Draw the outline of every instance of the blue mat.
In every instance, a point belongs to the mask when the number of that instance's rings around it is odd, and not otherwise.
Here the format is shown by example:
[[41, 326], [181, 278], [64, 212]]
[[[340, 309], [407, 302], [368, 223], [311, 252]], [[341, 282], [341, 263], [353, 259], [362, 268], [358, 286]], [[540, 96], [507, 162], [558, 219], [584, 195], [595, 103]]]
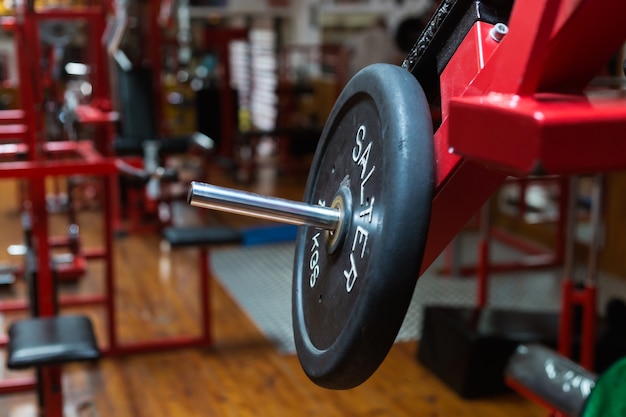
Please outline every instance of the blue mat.
[[243, 246], [251, 246], [265, 244], [272, 244], [295, 241], [297, 235], [298, 227], [294, 225], [272, 225], [268, 226], [260, 226], [249, 228], [242, 230], [243, 238]]

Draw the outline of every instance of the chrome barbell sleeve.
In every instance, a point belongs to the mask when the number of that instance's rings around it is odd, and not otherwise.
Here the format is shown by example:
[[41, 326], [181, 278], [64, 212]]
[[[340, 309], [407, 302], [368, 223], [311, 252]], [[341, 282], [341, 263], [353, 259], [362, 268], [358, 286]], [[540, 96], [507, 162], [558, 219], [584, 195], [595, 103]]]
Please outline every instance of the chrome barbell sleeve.
[[188, 203], [193, 206], [212, 209], [280, 222], [299, 225], [306, 225], [318, 227], [329, 230], [335, 230], [340, 223], [342, 212], [338, 209], [320, 206], [279, 198], [265, 196], [249, 192], [232, 189], [195, 181], [190, 184], [188, 195]]

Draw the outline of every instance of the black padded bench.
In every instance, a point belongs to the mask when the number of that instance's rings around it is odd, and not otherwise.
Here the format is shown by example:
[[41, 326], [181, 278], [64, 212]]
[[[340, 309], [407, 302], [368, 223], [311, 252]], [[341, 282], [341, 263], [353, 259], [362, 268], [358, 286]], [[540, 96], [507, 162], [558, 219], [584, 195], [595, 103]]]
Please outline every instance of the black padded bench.
[[182, 227], [169, 227], [164, 229], [163, 234], [164, 237], [172, 247], [197, 246], [207, 246], [221, 244], [238, 244], [242, 242], [243, 236], [241, 232], [232, 228], [221, 226], [203, 226], [199, 227], [187, 226]]
[[97, 345], [95, 336], [91, 322], [86, 316], [54, 316], [52, 317], [39, 317], [26, 319], [15, 322], [9, 328], [8, 333], [9, 339], [7, 348], [8, 352], [7, 365], [8, 369], [21, 369], [61, 364], [78, 361], [92, 361], [100, 358], [100, 351]]
[[23, 369], [35, 367], [37, 376], [37, 396], [41, 415], [53, 417], [62, 417], [64, 410], [60, 366], [69, 362], [86, 361], [94, 361], [100, 358], [101, 354], [96, 342], [95, 336], [91, 322], [86, 316], [66, 316], [36, 317], [15, 322], [8, 328], [7, 360], [6, 364], [9, 369]]
[[197, 247], [199, 251], [199, 256], [200, 302], [202, 318], [201, 319], [202, 327], [201, 344], [207, 346], [211, 344], [210, 296], [209, 292], [210, 284], [209, 247], [216, 245], [242, 244], [244, 234], [236, 229], [222, 226], [176, 226], [163, 229], [163, 236], [172, 248], [191, 247]]

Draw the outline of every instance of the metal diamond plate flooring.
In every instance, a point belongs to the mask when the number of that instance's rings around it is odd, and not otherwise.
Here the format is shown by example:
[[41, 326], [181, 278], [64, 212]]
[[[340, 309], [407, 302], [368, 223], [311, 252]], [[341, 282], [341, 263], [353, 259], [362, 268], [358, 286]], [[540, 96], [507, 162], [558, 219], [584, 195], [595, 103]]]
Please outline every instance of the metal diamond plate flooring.
[[[291, 286], [294, 251], [294, 243], [215, 249], [211, 253], [213, 273], [251, 319], [280, 352], [291, 355], [295, 350], [292, 333], [291, 308]], [[490, 282], [489, 305], [506, 308], [536, 311], [555, 311], [559, 309], [562, 268], [492, 274]], [[423, 275], [418, 281], [411, 305], [396, 340], [403, 341], [420, 339], [423, 307], [428, 304], [459, 306], [474, 306], [476, 298], [476, 280], [472, 277], [453, 277], [439, 274], [443, 262], [441, 257]], [[609, 298], [615, 296], [626, 298], [626, 280], [602, 275], [599, 280], [598, 305], [601, 311]], [[475, 236], [469, 234], [461, 239], [462, 262], [471, 263], [477, 253]], [[503, 260], [520, 258], [521, 253], [494, 242], [492, 259]]]

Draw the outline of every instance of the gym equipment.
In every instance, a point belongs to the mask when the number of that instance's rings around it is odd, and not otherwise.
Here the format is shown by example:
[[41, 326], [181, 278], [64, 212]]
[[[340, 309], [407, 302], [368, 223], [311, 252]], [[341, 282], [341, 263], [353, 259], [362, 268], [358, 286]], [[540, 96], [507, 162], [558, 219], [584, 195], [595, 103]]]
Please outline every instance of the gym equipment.
[[153, 170], [149, 170], [138, 168], [120, 158], [115, 160], [115, 164], [121, 174], [136, 182], [141, 185], [145, 185], [152, 180], [163, 181], [178, 181], [178, 171], [171, 169], [167, 169], [163, 167], [157, 167]]
[[558, 352], [568, 358], [573, 358], [573, 345], [576, 341], [572, 336], [572, 329], [575, 323], [575, 313], [578, 308], [581, 314], [581, 332], [580, 337], [581, 345], [579, 361], [581, 365], [588, 369], [594, 369], [594, 360], [596, 355], [597, 319], [597, 290], [599, 254], [603, 232], [602, 209], [604, 199], [602, 174], [596, 174], [594, 178], [594, 186], [591, 199], [590, 241], [586, 276], [581, 280], [577, 280], [575, 276], [575, 244], [577, 232], [576, 227], [576, 210], [578, 198], [577, 192], [579, 179], [575, 175], [570, 177], [570, 186], [566, 222], [566, 232], [564, 270], [562, 289]]
[[7, 368], [16, 370], [36, 367], [38, 404], [43, 413], [48, 417], [63, 417], [63, 393], [61, 381], [61, 366], [72, 362], [87, 361], [94, 361], [100, 358], [100, 354], [90, 320], [83, 316], [56, 316], [42, 318], [36, 317], [17, 321], [10, 326], [8, 331], [9, 341], [7, 348]]
[[[383, 175], [385, 185], [398, 184], [399, 194], [367, 202], [372, 215], [385, 214], [375, 220], [396, 230], [407, 229], [421, 236], [411, 252], [392, 233], [385, 233], [388, 254], [400, 251], [421, 264], [413, 280], [433, 262], [450, 241], [508, 176], [553, 175], [606, 171], [626, 167], [626, 153], [613, 151], [623, 148], [623, 132], [626, 128], [626, 107], [622, 98], [610, 91], [585, 93], [585, 87], [626, 40], [626, 28], [622, 23], [626, 5], [620, 0], [579, 1], [573, 0], [539, 0], [535, 2], [482, 0], [443, 0], [403, 64], [403, 68], [417, 79], [434, 114], [434, 159], [413, 162], [397, 179]], [[348, 348], [355, 341], [349, 340], [344, 347], [345, 362], [338, 360], [335, 372], [328, 370], [328, 357], [314, 354], [314, 344], [299, 344], [305, 370], [319, 384], [336, 388], [353, 386], [366, 379], [364, 373], [345, 364], [363, 359]], [[327, 206], [325, 213], [336, 216], [344, 196], [334, 199], [338, 188], [335, 182], [324, 183], [320, 168], [333, 168], [325, 165], [327, 159], [345, 160], [341, 167], [348, 165], [353, 154], [332, 155], [335, 149], [323, 138], [309, 180], [306, 198], [323, 197], [321, 201], [309, 200], [305, 203]], [[329, 265], [321, 265], [321, 243], [312, 239], [308, 255], [299, 247], [294, 276], [294, 318], [296, 338], [301, 338], [302, 321], [307, 327], [306, 314], [301, 319], [298, 304], [313, 301], [300, 291], [299, 268], [308, 268], [314, 282], [324, 281], [324, 275], [316, 275], [316, 266], [322, 274]], [[391, 217], [385, 212], [403, 204], [404, 194], [414, 194], [414, 178], [422, 176], [424, 167], [431, 168], [434, 161], [434, 191], [429, 201], [421, 201], [414, 213], [410, 209], [406, 216]], [[352, 271], [360, 272], [356, 257], [366, 241], [364, 234], [327, 249], [329, 257], [354, 256], [335, 286], [352, 285]], [[345, 315], [363, 313], [356, 304], [347, 303], [349, 308], [339, 309], [322, 330], [332, 338], [338, 335], [342, 326], [348, 328], [353, 321]], [[362, 330], [366, 334], [370, 326], [383, 327], [388, 305], [382, 303], [365, 314]], [[405, 275], [404, 262], [400, 262], [385, 275], [376, 273], [376, 281], [392, 287], [398, 286], [397, 274]], [[423, 117], [424, 107], [406, 108], [404, 98], [385, 103], [398, 113], [413, 112], [409, 119]], [[357, 161], [368, 142], [357, 148], [354, 135], [349, 129], [343, 140], [354, 144]], [[418, 227], [425, 213], [420, 209], [431, 203], [429, 228]], [[364, 117], [370, 114], [364, 107], [354, 118], [352, 128], [356, 130]], [[337, 116], [333, 113], [324, 130], [333, 132]], [[315, 342], [330, 351], [332, 340], [322, 339]], [[343, 235], [320, 230], [319, 237], [328, 232], [330, 242]], [[412, 157], [422, 158], [424, 145], [420, 144]], [[405, 298], [401, 296], [384, 302], [401, 304]], [[379, 343], [371, 346], [374, 358], [379, 355]], [[375, 182], [364, 184], [363, 191], [368, 193]], [[401, 154], [406, 149], [403, 144], [391, 153]], [[310, 226], [300, 233], [303, 238], [312, 230]], [[358, 175], [366, 179], [366, 165]], [[329, 294], [322, 294], [321, 302], [327, 303]], [[386, 324], [392, 328], [399, 324], [390, 320]], [[382, 248], [369, 246], [371, 254]], [[349, 100], [345, 110], [347, 115], [351, 109]], [[590, 29], [590, 22], [601, 22]], [[416, 134], [427, 136], [424, 129]], [[369, 373], [376, 368], [370, 363]], [[388, 84], [397, 89], [393, 80]]]
[[[179, 182], [179, 173], [177, 169], [164, 167], [164, 162], [173, 155], [200, 153], [209, 154], [213, 148], [213, 140], [197, 131], [194, 134], [179, 138], [157, 139], [144, 140], [141, 142], [120, 140], [116, 142], [115, 151], [118, 156], [115, 163], [122, 175], [122, 189], [125, 193], [127, 214], [131, 231], [139, 231], [149, 219], [157, 218], [156, 227], [170, 222], [170, 208], [168, 202], [173, 199], [172, 193], [167, 192], [167, 185]], [[128, 157], [138, 151], [142, 154], [142, 158]]]
[[21, 369], [79, 361], [99, 360], [100, 354], [90, 320], [83, 316], [56, 316], [52, 317], [24, 319], [16, 322], [11, 325], [8, 332], [9, 337], [7, 367], [11, 369]]
[[[122, 47], [124, 39], [137, 36], [129, 26], [127, 16], [129, 4], [119, 3], [119, 16], [112, 20], [110, 26], [111, 33], [107, 40], [107, 51], [111, 58], [110, 63], [118, 86], [116, 108], [120, 109], [121, 123], [121, 133], [113, 142], [113, 154], [128, 161], [127, 165], [134, 164], [151, 176], [141, 189], [136, 189], [122, 181], [121, 187], [123, 197], [128, 199], [126, 206], [131, 230], [136, 231], [144, 229], [148, 220], [157, 220], [148, 226], [149, 230], [169, 224], [169, 207], [167, 202], [173, 198], [162, 186], [162, 167], [168, 157], [199, 150], [205, 153], [212, 151], [214, 146], [213, 140], [198, 132], [175, 137], [163, 135], [163, 130], [160, 103], [160, 95], [154, 86], [161, 83], [159, 72], [151, 68], [132, 65], [138, 58], [120, 60], [121, 55], [126, 56]], [[161, 65], [161, 60], [154, 59], [154, 67]], [[152, 38], [149, 42], [158, 44], [158, 39]], [[151, 21], [152, 26], [156, 27], [156, 21]]]
[[47, 294], [52, 307], [47, 311], [45, 304], [40, 304], [43, 295], [39, 291], [39, 266], [37, 262], [38, 255], [33, 240], [33, 223], [30, 212], [24, 211], [21, 216], [25, 240], [25, 261], [24, 276], [28, 284], [28, 294], [31, 317], [19, 320], [11, 324], [8, 330], [7, 359], [6, 365], [10, 369], [21, 369], [37, 367], [36, 376], [38, 402], [41, 412], [49, 417], [61, 417], [63, 413], [63, 396], [60, 365], [73, 362], [99, 359], [100, 353], [91, 322], [86, 316], [58, 316], [58, 298], [56, 277], [52, 278], [52, 294]]
[[565, 416], [573, 417], [582, 416], [585, 405], [589, 396], [596, 385], [597, 375], [587, 370], [571, 360], [542, 345], [532, 344], [528, 345], [521, 345], [515, 349], [507, 363], [505, 373], [507, 383], [517, 391], [529, 398], [554, 412], [558, 412]]
[[520, 393], [556, 414], [571, 417], [617, 417], [624, 414], [626, 398], [623, 394], [626, 389], [624, 375], [626, 371], [626, 358], [621, 359], [613, 364], [605, 371], [599, 374], [591, 372], [569, 359], [546, 347], [532, 344], [519, 346], [508, 362], [506, 369], [506, 380], [508, 384]]
[[[332, 388], [351, 388], [355, 382], [365, 380], [379, 365], [394, 341], [409, 304], [420, 267], [429, 218], [434, 178], [433, 173], [432, 135], [430, 113], [419, 84], [403, 70], [397, 67], [380, 64], [363, 69], [348, 83], [335, 104], [323, 131], [310, 172], [304, 199], [306, 203], [338, 207], [344, 214], [336, 228], [326, 232], [323, 240], [318, 229], [311, 227], [301, 227], [296, 246], [296, 264], [301, 266], [294, 271], [293, 308], [295, 338], [303, 368], [310, 378], [320, 385]], [[385, 219], [404, 219], [398, 222], [389, 222]], [[386, 285], [391, 278], [395, 284]]]
[[539, 343], [555, 348], [557, 344], [557, 332], [559, 324], [558, 313], [527, 312], [487, 307], [480, 308], [433, 306], [424, 307], [422, 332], [417, 354], [418, 361], [461, 397], [471, 399], [486, 397], [506, 392], [507, 388], [504, 378], [504, 370], [509, 359], [519, 344]]
[[[43, 317], [55, 317], [58, 307], [97, 304], [103, 305], [104, 314], [106, 322], [106, 336], [109, 343], [107, 353], [121, 351], [117, 337], [112, 260], [113, 256], [111, 201], [113, 200], [111, 191], [114, 175], [118, 174], [113, 162], [101, 156], [89, 142], [48, 142], [38, 147], [46, 158], [39, 157], [29, 160], [20, 160], [6, 148], [2, 156], [6, 158], [13, 157], [13, 161], [0, 163], [0, 179], [23, 179], [27, 188], [27, 199], [31, 222], [32, 238], [37, 248], [37, 256], [30, 262], [35, 264], [37, 274], [36, 287], [29, 292], [34, 295], [30, 302], [23, 300], [5, 300], [0, 303], [0, 311], [22, 311], [28, 309], [36, 309], [36, 315]], [[49, 219], [46, 203], [46, 179], [50, 177], [66, 177], [72, 175], [90, 175], [102, 177], [104, 202], [102, 220], [102, 248], [82, 249], [86, 258], [100, 258], [103, 263], [103, 294], [73, 295], [63, 296], [57, 299], [55, 290], [57, 278], [54, 266], [48, 223]], [[28, 375], [6, 379], [0, 382], [0, 393], [18, 392], [33, 389], [37, 383], [33, 377]], [[52, 389], [58, 382], [60, 375], [53, 367], [43, 380], [46, 389]], [[31, 142], [23, 145], [29, 152], [36, 148]], [[9, 341], [2, 337], [0, 342], [3, 346]]]
[[[567, 206], [568, 182], [567, 178], [547, 176], [528, 178], [520, 178], [508, 177], [499, 194], [506, 193], [512, 188], [519, 190], [519, 200], [515, 201], [506, 199], [506, 203], [517, 207], [517, 213], [511, 215], [522, 221], [528, 209], [525, 199], [526, 189], [537, 183], [546, 183], [550, 186], [558, 187], [558, 214], [556, 214], [554, 247], [545, 247], [506, 229], [492, 224], [492, 208], [489, 202], [484, 205], [476, 219], [478, 236], [476, 264], [461, 264], [460, 254], [461, 242], [464, 237], [462, 230], [445, 252], [445, 264], [440, 273], [455, 276], [477, 276], [477, 306], [484, 306], [488, 298], [489, 290], [488, 280], [491, 273], [554, 267], [563, 265], [565, 233], [565, 220], [567, 216]], [[496, 262], [491, 257], [491, 251], [492, 241], [498, 241], [509, 247], [517, 249], [523, 254], [520, 259]], [[499, 197], [496, 201], [501, 201], [505, 199]]]
[[[601, 227], [600, 217], [602, 181], [597, 175], [590, 206], [592, 210], [590, 255], [589, 269], [583, 282], [575, 282], [574, 277], [574, 244], [576, 237], [576, 223], [578, 200], [578, 177], [572, 176], [563, 186], [567, 198], [563, 205], [564, 243], [565, 267], [560, 314], [542, 314], [523, 312], [498, 312], [498, 321], [504, 325], [500, 331], [502, 335], [494, 334], [490, 319], [484, 319], [492, 309], [474, 310], [470, 316], [467, 309], [456, 309], [441, 307], [430, 307], [425, 310], [423, 334], [419, 345], [418, 359], [459, 394], [470, 398], [494, 394], [506, 388], [503, 378], [506, 363], [517, 345], [523, 343], [542, 343], [558, 350], [565, 357], [578, 359], [586, 369], [600, 371], [594, 365], [594, 358], [606, 368], [626, 353], [623, 335], [623, 325], [617, 324], [624, 318], [625, 304], [613, 301], [605, 316], [612, 320], [606, 324], [596, 316], [596, 293], [598, 244]], [[478, 307], [486, 305], [486, 294], [479, 298]], [[522, 323], [525, 331], [521, 335], [518, 327]], [[480, 290], [481, 278], [479, 274], [478, 285]]]
[[[189, 198], [192, 205], [215, 208], [217, 199], [227, 210], [311, 226], [302, 228], [298, 236], [295, 262], [302, 267], [294, 269], [293, 309], [295, 337], [301, 363], [308, 376], [318, 384], [332, 388], [349, 388], [361, 382], [377, 368], [392, 344], [408, 307], [418, 273], [428, 222], [433, 183], [431, 122], [428, 108], [420, 86], [409, 73], [396, 66], [380, 64], [363, 69], [349, 82], [336, 103], [320, 139], [306, 189], [304, 203], [262, 198], [235, 192], [219, 197], [220, 189], [196, 183], [192, 183]], [[393, 278], [393, 285], [384, 285]], [[349, 373], [353, 378], [343, 379]]]
[[[32, 80], [20, 83], [22, 111], [0, 114], [0, 118], [11, 122], [22, 121], [26, 127], [23, 142], [0, 145], [0, 179], [21, 179], [24, 185], [24, 198], [32, 214], [32, 233], [37, 249], [36, 265], [37, 269], [36, 306], [41, 317], [55, 317], [58, 307], [90, 305], [102, 305], [106, 346], [102, 348], [101, 354], [110, 356], [194, 346], [206, 346], [206, 341], [197, 337], [177, 336], [171, 338], [124, 343], [120, 342], [113, 267], [113, 233], [116, 216], [115, 206], [118, 195], [115, 191], [119, 172], [116, 160], [110, 153], [111, 148], [108, 140], [99, 147], [92, 141], [83, 140], [50, 142], [42, 141], [46, 134], [41, 125], [40, 108], [41, 79], [39, 75], [38, 22], [46, 18], [63, 19], [85, 19], [92, 23], [88, 26], [95, 32], [104, 28], [106, 2], [94, 2], [93, 5], [74, 10], [68, 9], [36, 12], [24, 5], [20, 9], [17, 16], [8, 22], [14, 31], [16, 50], [29, 53], [18, 53], [18, 66], [21, 80]], [[57, 301], [55, 291], [58, 270], [54, 268], [52, 245], [59, 243], [49, 237], [49, 214], [46, 203], [46, 184], [50, 178], [76, 176], [97, 177], [101, 183], [101, 212], [102, 247], [80, 249], [86, 259], [97, 258], [102, 260], [102, 292], [94, 294], [62, 295]], [[103, 124], [109, 129], [115, 121], [114, 113], [90, 106], [77, 106], [76, 111], [79, 121]], [[38, 383], [32, 375], [25, 375], [0, 380], [0, 393], [11, 393], [32, 390]], [[33, 306], [25, 300], [0, 300], [0, 312], [23, 311]], [[53, 366], [42, 381], [46, 389], [52, 389], [60, 384], [60, 373]], [[101, 49], [93, 47], [95, 63], [92, 68], [97, 79], [106, 74], [106, 67], [97, 63], [101, 61], [96, 52]], [[94, 97], [101, 97], [102, 92], [106, 91], [106, 83], [94, 83]], [[6, 346], [9, 338], [0, 334], [0, 346]]]
[[51, 237], [49, 245], [51, 249], [56, 248], [66, 248], [66, 251], [53, 254], [51, 258], [52, 266], [58, 280], [65, 281], [74, 281], [82, 277], [86, 271], [87, 265], [86, 257], [81, 248], [79, 230], [79, 226], [75, 223], [68, 225], [68, 231], [67, 236]]
[[218, 226], [210, 226], [206, 227], [168, 227], [163, 230], [163, 236], [172, 248], [189, 247], [199, 248], [199, 260], [200, 282], [199, 289], [201, 320], [201, 334], [197, 339], [200, 346], [208, 346], [212, 343], [211, 328], [210, 275], [210, 268], [209, 247], [218, 245], [235, 244], [241, 243], [242, 239], [241, 233], [231, 228]]

